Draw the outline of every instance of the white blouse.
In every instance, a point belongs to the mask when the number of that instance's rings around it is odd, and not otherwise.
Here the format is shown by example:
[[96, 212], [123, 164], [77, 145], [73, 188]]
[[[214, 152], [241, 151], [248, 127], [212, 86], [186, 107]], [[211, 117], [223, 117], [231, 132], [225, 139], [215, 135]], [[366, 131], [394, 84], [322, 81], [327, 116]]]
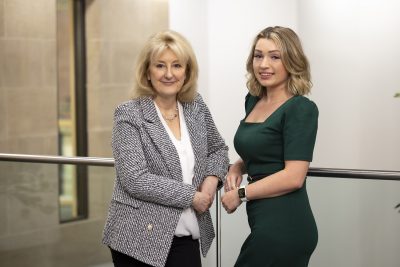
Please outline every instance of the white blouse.
[[[154, 103], [159, 117], [166, 130], [178, 153], [183, 177], [183, 182], [187, 184], [192, 184], [192, 180], [194, 176], [194, 168], [195, 160], [189, 134], [186, 123], [184, 117], [182, 104], [178, 102], [178, 108], [180, 123], [181, 136], [181, 140], [176, 139], [176, 138], [165, 121], [156, 103]], [[175, 231], [175, 236], [189, 236], [191, 235], [193, 239], [198, 239], [200, 236], [198, 222], [194, 211], [191, 207], [184, 210], [181, 216]]]

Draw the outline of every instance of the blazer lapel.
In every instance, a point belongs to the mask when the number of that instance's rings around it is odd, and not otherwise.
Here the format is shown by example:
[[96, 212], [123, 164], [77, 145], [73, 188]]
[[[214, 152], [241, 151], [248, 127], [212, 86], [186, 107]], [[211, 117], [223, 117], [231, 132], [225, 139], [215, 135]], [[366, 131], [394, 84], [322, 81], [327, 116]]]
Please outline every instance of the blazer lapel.
[[200, 113], [199, 106], [194, 102], [189, 103], [182, 103], [185, 120], [189, 134], [195, 159], [193, 185], [197, 188], [203, 179], [200, 174], [205, 172], [201, 172], [202, 164], [204, 165], [206, 160], [206, 149], [207, 145], [206, 142], [205, 129], [202, 129], [202, 127], [206, 127], [200, 122], [202, 121], [199, 117]]
[[155, 105], [153, 101], [150, 97], [143, 97], [140, 102], [142, 108], [143, 114], [145, 121], [144, 125], [155, 146], [159, 151], [163, 158], [173, 178], [181, 181], [183, 180], [179, 157], [177, 151], [170, 138], [164, 126], [160, 120], [157, 113]]

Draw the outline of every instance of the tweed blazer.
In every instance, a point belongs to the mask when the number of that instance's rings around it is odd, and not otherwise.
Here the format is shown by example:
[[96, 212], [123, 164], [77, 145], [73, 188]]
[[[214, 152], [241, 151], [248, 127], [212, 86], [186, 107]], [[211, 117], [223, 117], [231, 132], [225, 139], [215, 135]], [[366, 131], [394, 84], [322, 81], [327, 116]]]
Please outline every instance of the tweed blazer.
[[[112, 138], [112, 145], [116, 174], [114, 189], [107, 219], [103, 234], [103, 243], [114, 249], [137, 259], [145, 263], [158, 267], [164, 266], [168, 255], [179, 219], [183, 210], [191, 206], [195, 193], [206, 176], [214, 175], [224, 180], [228, 167], [228, 148], [217, 130], [210, 113], [201, 96], [197, 95], [194, 101], [187, 103], [182, 103], [183, 111], [195, 157], [194, 174], [192, 185], [184, 183], [178, 154], [167, 132], [159, 118], [153, 100], [149, 97], [143, 97], [123, 103], [116, 108], [114, 116], [114, 124]], [[196, 214], [200, 231], [200, 243], [203, 256], [207, 253], [215, 236], [210, 211], [200, 214]]]

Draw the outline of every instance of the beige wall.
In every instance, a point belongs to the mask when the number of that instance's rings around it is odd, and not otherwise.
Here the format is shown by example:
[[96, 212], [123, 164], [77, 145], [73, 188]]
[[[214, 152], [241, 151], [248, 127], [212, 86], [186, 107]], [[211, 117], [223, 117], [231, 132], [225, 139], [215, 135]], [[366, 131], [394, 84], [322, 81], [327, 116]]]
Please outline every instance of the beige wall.
[[[101, 243], [102, 230], [113, 186], [114, 172], [112, 168], [89, 167], [89, 219], [60, 225], [58, 213], [58, 169], [56, 165], [0, 162], [0, 236], [0, 266], [88, 266], [111, 261], [108, 250]], [[57, 125], [57, 97], [56, 0], [0, 0], [0, 153], [18, 153], [58, 155]], [[116, 105], [128, 98], [128, 91], [132, 84], [132, 76], [135, 56], [146, 38], [151, 34], [159, 30], [168, 28], [168, 2], [164, 0], [121, 0], [117, 1], [97, 0], [87, 0], [86, 26], [87, 44], [89, 156], [111, 157], [110, 142], [113, 112]]]
[[[56, 92], [57, 88], [56, 71], [56, 41], [55, 18], [55, 2], [51, 0], [25, 1], [19, 0], [0, 0], [0, 7], [0, 147], [0, 151], [4, 153], [57, 154], [57, 121]], [[43, 254], [49, 257], [48, 249], [59, 242], [57, 235], [59, 226], [58, 219], [58, 195], [57, 166], [31, 164], [5, 163], [0, 161], [0, 229], [0, 266], [28, 266], [27, 262], [32, 262], [34, 266], [46, 266], [49, 259], [42, 259]]]
[[56, 63], [55, 52], [56, 54], [55, 9], [54, 1], [50, 0], [27, 1], [17, 0], [0, 0], [0, 7], [0, 52], [0, 78], [1, 106], [0, 121], [2, 126], [0, 132], [0, 148], [1, 152], [18, 153], [56, 154], [57, 150], [56, 141], [57, 132], [56, 123], [56, 88], [57, 84], [55, 72]]

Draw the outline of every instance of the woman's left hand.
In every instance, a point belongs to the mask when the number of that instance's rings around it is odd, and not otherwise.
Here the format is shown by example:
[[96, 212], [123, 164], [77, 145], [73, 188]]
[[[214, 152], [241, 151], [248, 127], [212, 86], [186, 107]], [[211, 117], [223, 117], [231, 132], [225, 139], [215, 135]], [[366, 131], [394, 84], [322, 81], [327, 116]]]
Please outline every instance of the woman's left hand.
[[222, 206], [224, 207], [228, 214], [233, 213], [242, 202], [239, 198], [238, 191], [238, 189], [234, 189], [224, 194], [221, 199]]

